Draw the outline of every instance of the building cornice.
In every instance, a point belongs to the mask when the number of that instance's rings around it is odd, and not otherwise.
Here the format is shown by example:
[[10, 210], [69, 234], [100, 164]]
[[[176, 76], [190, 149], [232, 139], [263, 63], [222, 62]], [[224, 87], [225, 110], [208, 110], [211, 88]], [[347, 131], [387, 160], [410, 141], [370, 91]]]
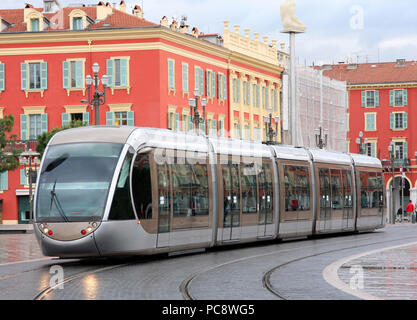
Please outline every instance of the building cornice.
[[[278, 66], [278, 58], [277, 60], [277, 66], [243, 54], [231, 51], [223, 47], [213, 44], [208, 41], [198, 39], [192, 36], [173, 31], [165, 27], [158, 26], [156, 27], [143, 27], [112, 29], [103, 29], [70, 31], [70, 30], [49, 31], [34, 33], [18, 32], [20, 33], [0, 33], [0, 45], [41, 44], [47, 43], [80, 42], [86, 41], [87, 45], [65, 46], [36, 47], [26, 48], [28, 52], [35, 54], [54, 53], [64, 53], [71, 49], [71, 52], [106, 51], [106, 47], [110, 47], [112, 51], [117, 51], [129, 49], [134, 50], [134, 44], [121, 44], [120, 46], [110, 45], [95, 45], [94, 42], [99, 41], [107, 41], [134, 39], [161, 39], [199, 51], [204, 54], [211, 55], [224, 60], [222, 64], [226, 66], [227, 62], [231, 60], [238, 63], [246, 64], [270, 73], [276, 73], [280, 74], [284, 71], [282, 67]], [[17, 55], [21, 54], [21, 48], [5, 48], [0, 50], [0, 55]]]
[[347, 89], [350, 90], [366, 90], [385, 89], [389, 89], [402, 88], [400, 89], [407, 88], [416, 88], [417, 86], [417, 82], [392, 82], [388, 83], [381, 83], [365, 84], [361, 84], [347, 85]]

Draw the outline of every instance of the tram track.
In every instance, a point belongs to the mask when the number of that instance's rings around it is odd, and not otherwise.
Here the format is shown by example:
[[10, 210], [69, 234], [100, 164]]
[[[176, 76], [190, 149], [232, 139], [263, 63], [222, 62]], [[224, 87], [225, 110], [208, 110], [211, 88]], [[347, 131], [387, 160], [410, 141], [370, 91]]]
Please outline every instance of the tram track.
[[[308, 246], [299, 246], [295, 248], [284, 249], [271, 252], [237, 259], [213, 266], [204, 269], [191, 275], [182, 281], [179, 289], [185, 300], [196, 300], [190, 292], [190, 286], [193, 280], [202, 275], [211, 271], [233, 264], [243, 262], [249, 260], [273, 255], [281, 253], [293, 251], [299, 249], [318, 248], [316, 247], [329, 246], [325, 243], [323, 244]], [[279, 298], [285, 300], [289, 300], [275, 288], [274, 288], [270, 282], [270, 277], [272, 273], [280, 268], [289, 264], [313, 257], [331, 253], [346, 250], [358, 248], [396, 241], [400, 241], [410, 239], [415, 239], [415, 236], [405, 237], [369, 243], [353, 246], [335, 249], [293, 259], [272, 268], [263, 274], [262, 281], [263, 287]], [[346, 241], [341, 241], [338, 243], [354, 242], [358, 242], [358, 238]], [[370, 237], [360, 240], [364, 241], [374, 237]], [[337, 243], [333, 243], [332, 245], [337, 245]]]

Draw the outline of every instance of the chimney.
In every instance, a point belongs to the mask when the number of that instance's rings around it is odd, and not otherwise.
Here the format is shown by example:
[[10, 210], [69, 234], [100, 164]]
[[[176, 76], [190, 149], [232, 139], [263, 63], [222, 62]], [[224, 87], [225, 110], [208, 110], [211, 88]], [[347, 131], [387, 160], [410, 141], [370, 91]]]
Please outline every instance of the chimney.
[[404, 59], [398, 59], [397, 58], [395, 67], [405, 67], [406, 65], [406, 60]]
[[197, 38], [198, 38], [199, 34], [198, 30], [195, 26], [192, 30], [192, 35]]
[[189, 26], [187, 25], [182, 25], [184, 26], [180, 26], [180, 33], [184, 33], [184, 34], [188, 33], [188, 30]]
[[105, 5], [103, 1], [101, 1], [97, 4], [96, 8], [97, 12], [97, 20], [103, 20], [107, 18], [111, 13], [112, 15], [112, 8], [109, 2], [108, 1]]
[[134, 16], [135, 15], [137, 17], [141, 19], [143, 19], [143, 12], [140, 6], [139, 5], [135, 5], [135, 7], [134, 7], [132, 12]]
[[126, 12], [126, 5], [124, 0], [122, 0], [120, 3], [120, 7], [119, 5], [120, 11], [127, 13]]
[[165, 27], [168, 27], [169, 22], [167, 17], [165, 16], [163, 16], [160, 22], [161, 25]]
[[177, 24], [176, 20], [173, 20], [170, 26], [170, 29], [174, 31], [177, 31], [178, 29], [178, 22]]

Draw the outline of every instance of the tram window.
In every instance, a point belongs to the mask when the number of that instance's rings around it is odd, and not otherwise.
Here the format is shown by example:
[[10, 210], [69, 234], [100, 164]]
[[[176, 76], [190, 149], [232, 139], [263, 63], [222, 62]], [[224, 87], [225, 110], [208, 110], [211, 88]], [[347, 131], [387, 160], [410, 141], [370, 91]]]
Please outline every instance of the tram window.
[[169, 170], [168, 166], [165, 162], [164, 164], [157, 165], [158, 185], [158, 201], [159, 215], [158, 228], [158, 232], [169, 232], [170, 208], [170, 185]]
[[114, 195], [110, 212], [109, 216], [109, 220], [134, 220], [135, 216], [133, 211], [130, 192], [130, 184], [129, 179], [130, 167], [132, 160], [133, 156], [133, 152], [128, 151], [120, 172]]
[[242, 213], [257, 213], [257, 193], [256, 174], [257, 174], [255, 165], [248, 165], [242, 164], [240, 167], [241, 186], [242, 198]]
[[132, 188], [135, 208], [139, 219], [152, 219], [152, 201], [151, 178], [150, 173], [149, 154], [138, 154], [135, 160], [132, 173]]
[[269, 164], [264, 164], [260, 173], [259, 174], [258, 178], [259, 190], [259, 195], [260, 211], [263, 211], [272, 210], [273, 206], [273, 194], [272, 177], [272, 173]]
[[173, 198], [173, 213], [174, 217], [178, 217], [195, 216], [195, 209], [193, 206], [191, 197], [193, 188], [190, 165], [186, 164], [174, 164], [171, 166], [172, 170]]
[[195, 210], [196, 215], [209, 215], [209, 201], [208, 178], [208, 172], [206, 164], [196, 164], [191, 166], [192, 176], [192, 183], [195, 187], [192, 191], [191, 196], [192, 194], [192, 203]]
[[378, 208], [380, 200], [380, 191], [381, 193], [383, 188], [379, 187], [380, 182], [378, 182], [378, 177], [376, 172], [360, 172], [360, 177], [361, 199], [361, 208]]
[[384, 181], [382, 175], [383, 174], [379, 172], [378, 174], [377, 172], [377, 179], [378, 197], [378, 205], [380, 208], [384, 207], [384, 194], [383, 190], [384, 186]]
[[342, 190], [341, 172], [340, 170], [332, 169], [331, 172], [331, 185], [332, 203], [332, 207], [335, 211], [336, 210], [342, 209], [342, 196], [343, 188]]
[[344, 196], [344, 207], [347, 208], [352, 208], [353, 206], [352, 184], [351, 171], [347, 170], [343, 170], [342, 173], [343, 178]]
[[229, 160], [229, 164], [222, 165], [222, 170], [224, 194], [224, 226], [229, 228], [232, 224], [238, 226], [239, 224], [239, 218], [234, 218], [235, 215], [240, 215], [240, 195], [239, 172], [237, 164], [232, 164]]
[[284, 168], [285, 194], [285, 207], [286, 211], [306, 211], [310, 210], [310, 196], [309, 173], [309, 169], [306, 167], [285, 165]]

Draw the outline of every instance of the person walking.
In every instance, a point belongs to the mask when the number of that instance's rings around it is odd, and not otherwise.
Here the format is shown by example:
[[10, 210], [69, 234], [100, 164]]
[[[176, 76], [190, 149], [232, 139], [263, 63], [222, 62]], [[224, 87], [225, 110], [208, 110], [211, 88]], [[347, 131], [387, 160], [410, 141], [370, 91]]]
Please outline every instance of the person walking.
[[412, 220], [414, 211], [414, 206], [411, 200], [410, 200], [407, 206], [406, 207], [405, 212], [406, 210], [406, 214], [408, 217], [408, 221], [410, 221], [410, 217]]

